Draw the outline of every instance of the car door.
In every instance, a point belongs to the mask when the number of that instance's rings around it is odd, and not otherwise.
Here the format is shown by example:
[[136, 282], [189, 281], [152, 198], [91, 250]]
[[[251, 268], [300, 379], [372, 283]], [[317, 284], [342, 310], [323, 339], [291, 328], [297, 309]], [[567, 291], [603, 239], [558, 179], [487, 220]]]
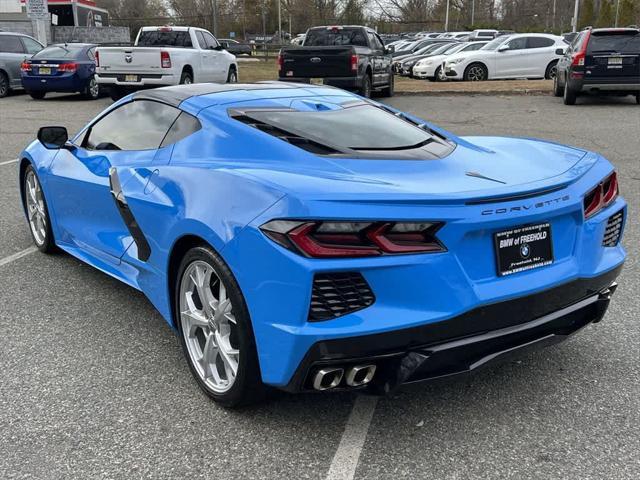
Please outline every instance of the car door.
[[222, 51], [218, 42], [209, 32], [203, 31], [203, 34], [211, 56], [213, 76], [213, 82], [225, 83], [227, 79], [228, 69], [228, 63], [227, 56], [224, 51]]
[[531, 36], [527, 38], [527, 45], [523, 55], [524, 64], [526, 67], [526, 74], [529, 76], [540, 76], [544, 77], [547, 67], [552, 61], [558, 57], [555, 53], [556, 48], [556, 42], [551, 38], [539, 36]]
[[0, 68], [6, 71], [8, 78], [10, 88], [21, 87], [21, 63], [31, 56], [27, 52], [18, 35], [0, 35]]
[[388, 80], [387, 72], [383, 69], [384, 59], [384, 48], [381, 42], [376, 37], [375, 32], [367, 30], [367, 35], [371, 53], [371, 61], [370, 59], [373, 75], [372, 81], [374, 85], [386, 84]]
[[510, 40], [498, 48], [495, 54], [494, 71], [492, 78], [506, 78], [522, 76], [526, 76], [526, 72], [527, 66], [523, 64], [523, 53], [526, 47], [527, 37], [518, 37]]
[[106, 262], [117, 264], [128, 247], [136, 240], [130, 218], [127, 218], [126, 198], [118, 195], [131, 177], [131, 167], [151, 167], [154, 163], [160, 144], [180, 111], [170, 106], [154, 101], [136, 100], [125, 104], [109, 112], [89, 127], [66, 148], [61, 149], [52, 162], [47, 184], [52, 196], [55, 200], [52, 204], [62, 242], [82, 250]]
[[214, 65], [213, 53], [209, 47], [203, 31], [197, 30], [195, 32], [197, 41], [199, 46], [200, 64], [200, 74], [197, 75], [196, 82], [213, 82], [216, 76]]

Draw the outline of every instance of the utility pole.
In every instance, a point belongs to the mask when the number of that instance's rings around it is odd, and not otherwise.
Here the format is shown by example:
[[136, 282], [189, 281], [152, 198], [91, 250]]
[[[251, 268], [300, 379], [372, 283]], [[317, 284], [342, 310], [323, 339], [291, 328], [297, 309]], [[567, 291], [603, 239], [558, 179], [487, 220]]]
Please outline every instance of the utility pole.
[[449, 18], [449, 14], [450, 0], [447, 0], [446, 6], [445, 25], [445, 32], [448, 32]]
[[216, 38], [218, 36], [217, 19], [217, 0], [212, 0], [212, 22], [213, 34]]
[[620, 4], [620, 0], [617, 0], [616, 7], [615, 24], [614, 26], [617, 28], [618, 27], [619, 11]]
[[552, 17], [552, 31], [555, 32], [556, 22], [556, 12], [557, 0], [553, 0]]
[[573, 32], [577, 32], [578, 25], [579, 5], [579, 1], [581, 0], [575, 0], [574, 15], [572, 22], [572, 30]]
[[277, 10], [278, 18], [278, 35], [279, 43], [281, 44], [283, 43], [282, 34], [282, 30], [281, 9], [281, 0], [277, 0], [277, 4], [278, 6]]
[[471, 19], [471, 26], [474, 26], [475, 24], [475, 0], [472, 0], [472, 4]]

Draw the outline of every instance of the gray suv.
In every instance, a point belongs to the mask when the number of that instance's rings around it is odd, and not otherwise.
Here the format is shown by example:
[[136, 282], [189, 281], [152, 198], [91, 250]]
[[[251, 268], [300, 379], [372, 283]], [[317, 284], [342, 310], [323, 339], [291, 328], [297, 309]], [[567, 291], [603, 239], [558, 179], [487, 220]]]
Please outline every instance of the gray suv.
[[44, 48], [40, 43], [31, 37], [23, 34], [6, 32], [0, 32], [0, 98], [5, 97], [13, 89], [18, 88], [22, 88], [21, 77], [21, 63]]

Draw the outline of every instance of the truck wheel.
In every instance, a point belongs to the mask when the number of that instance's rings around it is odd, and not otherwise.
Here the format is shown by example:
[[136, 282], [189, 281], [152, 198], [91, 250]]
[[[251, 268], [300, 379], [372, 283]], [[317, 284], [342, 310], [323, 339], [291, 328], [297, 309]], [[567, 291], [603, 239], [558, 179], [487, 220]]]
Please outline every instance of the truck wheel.
[[229, 70], [227, 78], [227, 83], [237, 83], [238, 81], [238, 75], [236, 70], [234, 67], [230, 67]]
[[127, 93], [125, 89], [121, 87], [116, 86], [114, 87], [110, 87], [109, 91], [110, 97], [113, 101], [117, 101], [124, 97]]
[[577, 92], [572, 89], [569, 86], [568, 82], [565, 82], [563, 100], [565, 105], [575, 105], [577, 97]]
[[193, 83], [193, 78], [191, 74], [189, 72], [183, 71], [181, 75], [180, 82], [181, 85], [189, 85]]
[[46, 92], [42, 91], [30, 91], [28, 92], [31, 97], [36, 100], [40, 100], [44, 98], [46, 94]]
[[366, 74], [363, 79], [359, 91], [360, 95], [366, 98], [370, 98], [371, 96], [371, 77], [367, 74]]
[[0, 71], [0, 98], [6, 97], [9, 93], [10, 90], [8, 77], [7, 76], [4, 72]]
[[561, 97], [563, 94], [563, 89], [560, 85], [559, 80], [559, 76], [557, 72], [553, 80], [554, 83], [553, 88], [553, 93], [555, 97]]
[[389, 82], [388, 86], [380, 91], [380, 95], [383, 97], [392, 97], [394, 94], [394, 75], [390, 72], [389, 78]]

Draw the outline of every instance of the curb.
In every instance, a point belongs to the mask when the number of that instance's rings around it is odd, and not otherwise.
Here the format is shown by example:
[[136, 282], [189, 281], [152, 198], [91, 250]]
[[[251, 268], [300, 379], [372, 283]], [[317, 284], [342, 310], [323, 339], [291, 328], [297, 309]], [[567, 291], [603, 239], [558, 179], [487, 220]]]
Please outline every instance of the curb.
[[394, 95], [399, 96], [471, 96], [475, 95], [486, 96], [494, 96], [498, 95], [505, 96], [520, 96], [529, 95], [533, 96], [546, 95], [551, 95], [551, 90], [532, 89], [516, 90], [509, 90], [474, 91], [464, 90], [449, 90], [427, 91], [409, 91], [395, 90]]

